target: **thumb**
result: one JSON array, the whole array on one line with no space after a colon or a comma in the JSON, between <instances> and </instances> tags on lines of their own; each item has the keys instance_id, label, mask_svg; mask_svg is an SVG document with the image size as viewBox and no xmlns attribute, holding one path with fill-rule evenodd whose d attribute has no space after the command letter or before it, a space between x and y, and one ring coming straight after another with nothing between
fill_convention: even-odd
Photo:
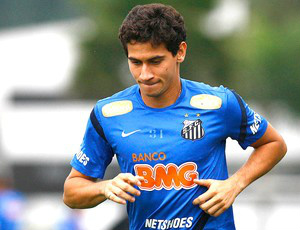
<instances>
[{"instance_id":1,"label":"thumb","mask_svg":"<svg viewBox=\"0 0 300 230\"><path fill-rule=\"evenodd\" d=\"M197 179L194 179L194 183L198 184L198 185L207 187L208 189L210 187L213 181L214 180L206 179L199 179L201 180Z\"/></svg>"}]
</instances>

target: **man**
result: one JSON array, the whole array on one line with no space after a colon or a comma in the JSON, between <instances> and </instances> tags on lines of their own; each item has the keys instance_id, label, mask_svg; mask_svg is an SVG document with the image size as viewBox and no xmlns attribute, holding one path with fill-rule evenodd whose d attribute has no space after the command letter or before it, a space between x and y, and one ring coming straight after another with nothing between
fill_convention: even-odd
<instances>
[{"instance_id":1,"label":"man","mask_svg":"<svg viewBox=\"0 0 300 230\"><path fill-rule=\"evenodd\" d=\"M185 59L187 45L183 17L173 8L159 3L134 7L125 18L119 32L119 36L127 56L130 70L137 84L108 98L99 101L91 113L80 152L76 154L71 162L73 168L65 183L64 201L70 208L88 208L96 206L107 199L122 204L126 204L129 217L130 229L235 229L231 206L238 194L252 182L267 172L280 161L286 152L286 146L283 139L264 118L250 109L240 96L224 87L211 87L205 84L190 81L180 78L180 65ZM250 146L254 147L254 151L244 166L228 179L225 155L225 142L228 137L237 140L244 149ZM122 173L110 180L96 180L103 177L105 170L115 154L117 157Z\"/></svg>"}]
</instances>

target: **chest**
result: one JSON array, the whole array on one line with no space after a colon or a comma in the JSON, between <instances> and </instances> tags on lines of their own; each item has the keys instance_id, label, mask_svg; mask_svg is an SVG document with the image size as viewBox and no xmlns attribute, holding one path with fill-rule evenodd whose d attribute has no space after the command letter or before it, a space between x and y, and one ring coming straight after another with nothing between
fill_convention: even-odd
<instances>
[{"instance_id":1,"label":"chest","mask_svg":"<svg viewBox=\"0 0 300 230\"><path fill-rule=\"evenodd\" d=\"M118 158L121 158L129 164L138 164L145 163L153 166L159 163L165 164L172 163L178 165L190 161L197 162L209 156L217 145L223 141L223 133L225 126L223 117L218 111L212 110L201 111L193 108L180 108L182 109L162 112L142 111L136 111L125 116L115 117L105 126L109 129L105 131L108 140Z\"/></svg>"}]
</instances>

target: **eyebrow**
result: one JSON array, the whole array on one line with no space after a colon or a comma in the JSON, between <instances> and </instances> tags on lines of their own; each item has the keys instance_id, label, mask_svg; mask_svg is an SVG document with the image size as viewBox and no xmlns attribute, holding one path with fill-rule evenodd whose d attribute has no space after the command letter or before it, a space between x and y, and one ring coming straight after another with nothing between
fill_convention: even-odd
<instances>
[{"instance_id":1,"label":"eyebrow","mask_svg":"<svg viewBox=\"0 0 300 230\"><path fill-rule=\"evenodd\" d=\"M147 61L153 61L159 59L157 60L163 59L166 57L164 56L157 55L157 56L152 57L146 60ZM134 61L142 61L138 59L133 57L128 57L129 60Z\"/></svg>"}]
</instances>

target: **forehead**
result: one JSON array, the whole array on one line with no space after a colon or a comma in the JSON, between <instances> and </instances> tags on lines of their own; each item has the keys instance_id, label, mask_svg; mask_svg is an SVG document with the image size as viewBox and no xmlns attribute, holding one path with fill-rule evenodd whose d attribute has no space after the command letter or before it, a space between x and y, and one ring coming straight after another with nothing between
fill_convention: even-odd
<instances>
[{"instance_id":1,"label":"forehead","mask_svg":"<svg viewBox=\"0 0 300 230\"><path fill-rule=\"evenodd\" d=\"M169 52L164 44L156 45L158 46L153 46L151 42L131 42L127 44L128 54L128 58L135 58L140 60L147 59L148 59L155 56L165 56L172 55L170 51Z\"/></svg>"}]
</instances>

